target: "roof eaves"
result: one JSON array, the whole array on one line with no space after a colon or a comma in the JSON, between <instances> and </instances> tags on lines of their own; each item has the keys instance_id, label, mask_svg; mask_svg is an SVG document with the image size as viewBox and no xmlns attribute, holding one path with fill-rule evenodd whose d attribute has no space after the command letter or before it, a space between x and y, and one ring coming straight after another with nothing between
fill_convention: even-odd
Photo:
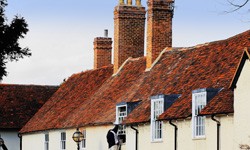
<instances>
[{"instance_id":1,"label":"roof eaves","mask_svg":"<svg viewBox=\"0 0 250 150\"><path fill-rule=\"evenodd\" d=\"M219 112L211 113L206 113L198 114L198 116L206 116L219 115L224 115L233 114L234 112L235 111L230 111L226 112L227 111L223 112Z\"/></svg>"},{"instance_id":2,"label":"roof eaves","mask_svg":"<svg viewBox=\"0 0 250 150\"><path fill-rule=\"evenodd\" d=\"M236 89L236 84L239 78L241 72L245 63L246 59L250 59L250 52L249 54L250 49L249 46L247 49L246 47L241 57L240 62L237 68L233 78L230 84L229 88L233 90L235 87Z\"/></svg>"},{"instance_id":3,"label":"roof eaves","mask_svg":"<svg viewBox=\"0 0 250 150\"><path fill-rule=\"evenodd\" d=\"M177 120L186 119L192 117L192 114L189 115L181 117L170 117L158 119L158 121L164 121Z\"/></svg>"}]
</instances>

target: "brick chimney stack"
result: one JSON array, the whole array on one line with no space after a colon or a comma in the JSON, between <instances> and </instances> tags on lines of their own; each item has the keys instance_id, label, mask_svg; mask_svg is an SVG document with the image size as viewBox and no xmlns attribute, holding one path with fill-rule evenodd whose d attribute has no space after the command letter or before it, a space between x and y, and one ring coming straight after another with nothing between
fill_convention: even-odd
<instances>
[{"instance_id":1,"label":"brick chimney stack","mask_svg":"<svg viewBox=\"0 0 250 150\"><path fill-rule=\"evenodd\" d=\"M111 59L112 43L112 39L108 37L108 30L105 30L104 35L104 37L98 37L94 39L94 69L100 68L101 67L106 66L111 64Z\"/></svg>"},{"instance_id":2,"label":"brick chimney stack","mask_svg":"<svg viewBox=\"0 0 250 150\"><path fill-rule=\"evenodd\" d=\"M148 8L147 29L147 68L150 68L152 64L159 55L164 48L168 47L172 47L172 28L173 8L174 0L148 0Z\"/></svg>"},{"instance_id":3,"label":"brick chimney stack","mask_svg":"<svg viewBox=\"0 0 250 150\"><path fill-rule=\"evenodd\" d=\"M119 4L115 7L114 14L114 73L116 73L121 65L125 62L124 61L131 57L135 58L144 56L144 48L145 16L146 12L144 7L141 6L141 0L136 0L135 4L134 6L132 0L127 0L125 4L123 0L119 0Z\"/></svg>"}]
</instances>

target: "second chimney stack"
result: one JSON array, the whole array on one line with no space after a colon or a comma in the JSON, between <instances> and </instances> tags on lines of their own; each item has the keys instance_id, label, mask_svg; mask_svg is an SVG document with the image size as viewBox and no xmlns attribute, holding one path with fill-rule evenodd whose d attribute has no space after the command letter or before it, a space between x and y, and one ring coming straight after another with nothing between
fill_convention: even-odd
<instances>
[{"instance_id":1,"label":"second chimney stack","mask_svg":"<svg viewBox=\"0 0 250 150\"><path fill-rule=\"evenodd\" d=\"M94 69L101 68L99 67L107 66L111 64L111 59L112 43L112 39L108 37L108 30L105 30L104 33L104 37L98 37L94 39Z\"/></svg>"}]
</instances>

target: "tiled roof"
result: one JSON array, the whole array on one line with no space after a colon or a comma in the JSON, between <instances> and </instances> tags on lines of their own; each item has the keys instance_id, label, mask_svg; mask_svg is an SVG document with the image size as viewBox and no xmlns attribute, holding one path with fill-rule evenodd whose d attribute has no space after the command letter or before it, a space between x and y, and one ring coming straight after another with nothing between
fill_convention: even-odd
<instances>
[{"instance_id":1,"label":"tiled roof","mask_svg":"<svg viewBox=\"0 0 250 150\"><path fill-rule=\"evenodd\" d=\"M146 63L145 57L133 59L129 59L120 71L116 75L112 76L112 68L105 68L84 72L80 74L73 75L43 107L22 130L23 133L51 129L56 129L105 124L112 124L115 120L115 105L121 102L141 101L140 105L133 110L128 116L125 123L137 123L148 122L150 119L150 99L151 95L164 94L168 95L173 94L180 94L181 96L174 104L161 115L161 119L170 119L185 118L191 115L191 108L192 90L203 88L224 88L219 94L213 98L204 110L207 114L220 113L233 113L233 93L228 88L236 70L242 54L245 47L250 46L250 42L247 37L250 37L250 30L229 39L205 44L189 48L181 48L170 51L166 50L156 64L149 71L145 71ZM86 88L87 85L92 88Z\"/></svg>"},{"instance_id":2,"label":"tiled roof","mask_svg":"<svg viewBox=\"0 0 250 150\"><path fill-rule=\"evenodd\" d=\"M112 75L113 71L113 66L108 67L104 67L99 69L86 71L84 72L72 75L66 82L62 84L58 90L48 101L22 129L20 132L27 132L44 130L49 129L54 129L67 127L63 125L69 120L75 118L70 118L74 111L76 109L85 103L89 109L93 106L90 104L86 104L86 101L89 101L89 97L94 94L107 79ZM82 119L83 114L77 113L78 117ZM89 116L93 115L90 112Z\"/></svg>"},{"instance_id":3,"label":"tiled roof","mask_svg":"<svg viewBox=\"0 0 250 150\"><path fill-rule=\"evenodd\" d=\"M186 48L173 51L168 51L164 53L159 61L146 76L143 83L141 84L141 88L135 97L137 99L142 99L144 102L127 117L126 123L145 122L150 121L150 105L149 96L157 94L181 94L181 97L167 110L160 116L160 119L176 119L185 118L191 116L191 110L192 90L203 88L224 88L226 92L228 88L236 70L242 54L245 47L250 46L250 42L248 38L250 35L250 30L226 40L224 40L205 44L190 48ZM228 98L230 91L224 95L220 95L221 93L212 100L209 103L206 110L210 110L212 108L216 109L213 111L207 111L207 114L218 113L233 113L233 98ZM215 99L220 100L220 104L215 102ZM223 89L222 93L224 93ZM211 105L216 103L215 105Z\"/></svg>"},{"instance_id":4,"label":"tiled roof","mask_svg":"<svg viewBox=\"0 0 250 150\"><path fill-rule=\"evenodd\" d=\"M51 96L58 88L59 87L53 86L48 86L26 85L18 85L4 84L0 84L0 129L21 129L28 121L41 107Z\"/></svg>"}]
</instances>

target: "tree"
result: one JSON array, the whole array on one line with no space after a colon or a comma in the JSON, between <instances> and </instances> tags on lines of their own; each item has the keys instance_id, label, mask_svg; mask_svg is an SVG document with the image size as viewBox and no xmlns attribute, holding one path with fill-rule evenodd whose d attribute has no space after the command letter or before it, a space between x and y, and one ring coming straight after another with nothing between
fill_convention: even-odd
<instances>
[{"instance_id":1,"label":"tree","mask_svg":"<svg viewBox=\"0 0 250 150\"><path fill-rule=\"evenodd\" d=\"M229 4L233 6L235 8L229 12L233 12L236 11L242 8L247 5L247 2L248 4L249 0L243 0L243 2L239 2L239 3L234 2L234 0L227 0Z\"/></svg>"},{"instance_id":2,"label":"tree","mask_svg":"<svg viewBox=\"0 0 250 150\"><path fill-rule=\"evenodd\" d=\"M23 17L21 17L15 16L13 20L12 20L10 24L7 23L7 19L4 13L5 13L5 8L7 5L7 0L0 0L0 81L2 80L3 76L7 76L6 65L7 61L17 61L25 56L31 56L31 52L30 52L29 48L21 48L19 44L18 40L24 38L24 35L26 35L28 31L28 25Z\"/></svg>"}]
</instances>

